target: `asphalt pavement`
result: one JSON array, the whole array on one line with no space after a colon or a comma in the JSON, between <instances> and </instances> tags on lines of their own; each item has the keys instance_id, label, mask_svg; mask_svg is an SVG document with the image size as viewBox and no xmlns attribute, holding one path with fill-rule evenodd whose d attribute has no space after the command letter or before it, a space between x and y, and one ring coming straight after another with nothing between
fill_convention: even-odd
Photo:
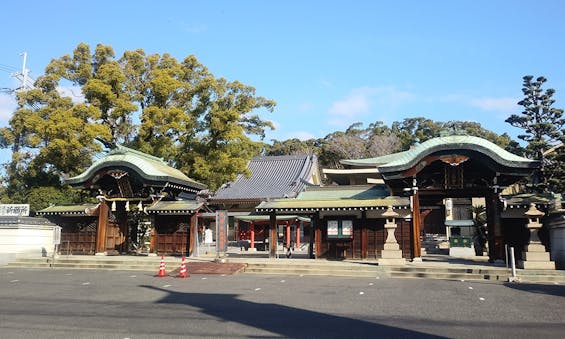
<instances>
[{"instance_id":1,"label":"asphalt pavement","mask_svg":"<svg viewBox=\"0 0 565 339\"><path fill-rule=\"evenodd\" d=\"M412 279L329 277L323 276L221 275L192 275L187 279L168 277L160 278L146 272L94 270L17 269L2 267L0 274L0 338L299 338L377 338L416 337L485 338L562 338L565 331L565 286L549 284L513 284L483 281L479 282Z\"/></svg>"}]
</instances>

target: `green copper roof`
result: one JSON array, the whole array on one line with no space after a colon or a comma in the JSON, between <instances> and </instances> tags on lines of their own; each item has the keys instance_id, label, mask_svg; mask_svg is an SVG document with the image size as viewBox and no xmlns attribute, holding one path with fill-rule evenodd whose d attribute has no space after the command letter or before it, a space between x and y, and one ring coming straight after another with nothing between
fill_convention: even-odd
<instances>
[{"instance_id":1,"label":"green copper roof","mask_svg":"<svg viewBox=\"0 0 565 339\"><path fill-rule=\"evenodd\" d=\"M501 148L495 144L485 139L473 136L463 135L454 135L430 139L422 143L407 151L386 155L381 157L355 160L342 160L341 163L353 166L377 166L381 173L406 169L412 167L421 159L426 156L439 151L464 150L479 152L484 154L492 159L501 165L514 168L532 168L537 166L537 161L531 160L511 153Z\"/></svg>"},{"instance_id":2,"label":"green copper roof","mask_svg":"<svg viewBox=\"0 0 565 339\"><path fill-rule=\"evenodd\" d=\"M178 201L159 201L153 205L146 208L147 214L191 214L200 209L205 203L193 200L180 200Z\"/></svg>"},{"instance_id":3,"label":"green copper roof","mask_svg":"<svg viewBox=\"0 0 565 339\"><path fill-rule=\"evenodd\" d=\"M383 186L363 186L339 186L309 187L296 198L290 199L279 199L261 202L255 209L259 212L296 212L304 213L327 210L362 210L385 209L389 206L400 207L410 206L409 198L401 197L388 196L388 190Z\"/></svg>"},{"instance_id":4,"label":"green copper roof","mask_svg":"<svg viewBox=\"0 0 565 339\"><path fill-rule=\"evenodd\" d=\"M266 215L247 215L245 216L235 216L234 218L242 221L251 222L266 222L270 221L270 216ZM303 217L295 215L279 215L275 217L277 221L282 221L297 220L307 222L311 222L310 218Z\"/></svg>"},{"instance_id":5,"label":"green copper roof","mask_svg":"<svg viewBox=\"0 0 565 339\"><path fill-rule=\"evenodd\" d=\"M95 209L99 204L84 204L80 205L66 205L50 206L44 209L35 212L39 215L74 215L81 216L92 215L87 210Z\"/></svg>"},{"instance_id":6,"label":"green copper roof","mask_svg":"<svg viewBox=\"0 0 565 339\"><path fill-rule=\"evenodd\" d=\"M119 145L115 149L111 150L107 155L93 163L86 171L79 175L66 180L70 185L80 187L92 177L100 170L104 168L119 167L126 167L135 171L144 179L148 181L167 182L188 187L195 189L206 189L205 185L191 179L180 171L168 165L163 159Z\"/></svg>"},{"instance_id":7,"label":"green copper roof","mask_svg":"<svg viewBox=\"0 0 565 339\"><path fill-rule=\"evenodd\" d=\"M310 201L315 200L340 200L353 199L357 200L383 198L389 195L388 189L383 185L345 185L341 186L318 186L306 187L296 198L296 200Z\"/></svg>"}]
</instances>

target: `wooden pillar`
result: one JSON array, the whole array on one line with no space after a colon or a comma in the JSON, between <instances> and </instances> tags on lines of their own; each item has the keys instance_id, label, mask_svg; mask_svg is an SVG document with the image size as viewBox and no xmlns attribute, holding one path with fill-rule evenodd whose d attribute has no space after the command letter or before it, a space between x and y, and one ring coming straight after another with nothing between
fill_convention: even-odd
<instances>
[{"instance_id":1,"label":"wooden pillar","mask_svg":"<svg viewBox=\"0 0 565 339\"><path fill-rule=\"evenodd\" d=\"M421 226L419 200L419 191L415 189L413 197L412 195L413 203L413 240L412 244L413 248L412 250L413 258L421 258L421 242L420 240Z\"/></svg>"},{"instance_id":2,"label":"wooden pillar","mask_svg":"<svg viewBox=\"0 0 565 339\"><path fill-rule=\"evenodd\" d=\"M303 226L303 222L301 220L300 222L296 224L296 248L299 249L300 247L300 233Z\"/></svg>"},{"instance_id":3,"label":"wooden pillar","mask_svg":"<svg viewBox=\"0 0 565 339\"><path fill-rule=\"evenodd\" d=\"M319 214L314 214L311 218L309 230L309 257L310 259L315 258L314 247L314 243L315 237L314 230L315 226L317 223L316 219L318 215Z\"/></svg>"},{"instance_id":4,"label":"wooden pillar","mask_svg":"<svg viewBox=\"0 0 565 339\"><path fill-rule=\"evenodd\" d=\"M285 237L286 239L285 244L285 248L289 248L291 243L291 230L290 223L287 221L286 220L285 227Z\"/></svg>"},{"instance_id":5,"label":"wooden pillar","mask_svg":"<svg viewBox=\"0 0 565 339\"><path fill-rule=\"evenodd\" d=\"M98 224L97 230L96 251L97 254L104 254L106 251L106 232L109 215L109 207L106 201L102 200L99 207Z\"/></svg>"},{"instance_id":6,"label":"wooden pillar","mask_svg":"<svg viewBox=\"0 0 565 339\"><path fill-rule=\"evenodd\" d=\"M320 222L319 213L316 213L315 219L314 230L314 237L315 249L314 258L320 258L323 252L322 251L322 234Z\"/></svg>"},{"instance_id":7,"label":"wooden pillar","mask_svg":"<svg viewBox=\"0 0 565 339\"><path fill-rule=\"evenodd\" d=\"M500 214L501 212L500 203L497 194L491 193L487 195L485 200L486 204L487 218L487 227L488 249L489 261L493 262L498 259L502 260L505 259L504 246L504 238Z\"/></svg>"},{"instance_id":8,"label":"wooden pillar","mask_svg":"<svg viewBox=\"0 0 565 339\"><path fill-rule=\"evenodd\" d=\"M367 234L367 224L366 211L362 211L361 226L361 258L365 260L368 256Z\"/></svg>"},{"instance_id":9,"label":"wooden pillar","mask_svg":"<svg viewBox=\"0 0 565 339\"><path fill-rule=\"evenodd\" d=\"M197 237L194 236L197 234L197 225L198 221L197 212L193 212L195 213L191 215L190 219L190 223L188 235L189 239L189 246L187 256L191 256L195 253L195 249L196 249L198 245L197 242Z\"/></svg>"},{"instance_id":10,"label":"wooden pillar","mask_svg":"<svg viewBox=\"0 0 565 339\"><path fill-rule=\"evenodd\" d=\"M255 226L254 222L251 221L249 226L250 232L250 248L254 249L255 247Z\"/></svg>"},{"instance_id":11,"label":"wooden pillar","mask_svg":"<svg viewBox=\"0 0 565 339\"><path fill-rule=\"evenodd\" d=\"M276 258L277 254L278 237L277 234L277 223L276 214L275 212L271 212L270 216L269 231L269 258Z\"/></svg>"}]
</instances>

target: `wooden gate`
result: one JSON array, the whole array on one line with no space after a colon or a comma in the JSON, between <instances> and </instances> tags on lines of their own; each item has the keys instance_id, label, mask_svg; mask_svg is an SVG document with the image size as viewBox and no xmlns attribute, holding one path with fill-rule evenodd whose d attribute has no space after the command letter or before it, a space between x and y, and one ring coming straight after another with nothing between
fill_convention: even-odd
<instances>
[{"instance_id":1,"label":"wooden gate","mask_svg":"<svg viewBox=\"0 0 565 339\"><path fill-rule=\"evenodd\" d=\"M118 254L127 251L126 238L125 232L121 230L120 225L117 223L109 222L106 229L106 252L110 254Z\"/></svg>"},{"instance_id":2,"label":"wooden gate","mask_svg":"<svg viewBox=\"0 0 565 339\"><path fill-rule=\"evenodd\" d=\"M162 255L188 255L189 237L189 233L183 230L180 230L173 233L165 234L155 234L155 250L157 254Z\"/></svg>"}]
</instances>

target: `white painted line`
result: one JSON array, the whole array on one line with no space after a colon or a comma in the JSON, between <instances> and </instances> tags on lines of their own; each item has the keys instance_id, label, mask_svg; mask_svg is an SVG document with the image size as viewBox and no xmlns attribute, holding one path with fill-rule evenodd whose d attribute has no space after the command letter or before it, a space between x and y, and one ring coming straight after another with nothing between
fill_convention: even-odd
<instances>
[{"instance_id":1,"label":"white painted line","mask_svg":"<svg viewBox=\"0 0 565 339\"><path fill-rule=\"evenodd\" d=\"M305 275L301 274L300 277L303 277Z\"/></svg>"},{"instance_id":2,"label":"white painted line","mask_svg":"<svg viewBox=\"0 0 565 339\"><path fill-rule=\"evenodd\" d=\"M473 287L469 286L468 288L469 290L473 290Z\"/></svg>"},{"instance_id":3,"label":"white painted line","mask_svg":"<svg viewBox=\"0 0 565 339\"><path fill-rule=\"evenodd\" d=\"M86 282L82 283L82 285L88 285L91 283L89 282Z\"/></svg>"},{"instance_id":4,"label":"white painted line","mask_svg":"<svg viewBox=\"0 0 565 339\"><path fill-rule=\"evenodd\" d=\"M14 274L14 272L7 272L7 274Z\"/></svg>"},{"instance_id":5,"label":"white painted line","mask_svg":"<svg viewBox=\"0 0 565 339\"><path fill-rule=\"evenodd\" d=\"M279 281L282 283L283 283L286 281L284 280Z\"/></svg>"},{"instance_id":6,"label":"white painted line","mask_svg":"<svg viewBox=\"0 0 565 339\"><path fill-rule=\"evenodd\" d=\"M220 275L223 277L224 277L227 275L225 274Z\"/></svg>"},{"instance_id":7,"label":"white painted line","mask_svg":"<svg viewBox=\"0 0 565 339\"><path fill-rule=\"evenodd\" d=\"M255 291L257 291L261 290L261 288L255 288Z\"/></svg>"},{"instance_id":8,"label":"white painted line","mask_svg":"<svg viewBox=\"0 0 565 339\"><path fill-rule=\"evenodd\" d=\"M466 280L462 279L459 281L463 282Z\"/></svg>"},{"instance_id":9,"label":"white painted line","mask_svg":"<svg viewBox=\"0 0 565 339\"><path fill-rule=\"evenodd\" d=\"M136 275L130 275L130 278L136 278Z\"/></svg>"},{"instance_id":10,"label":"white painted line","mask_svg":"<svg viewBox=\"0 0 565 339\"><path fill-rule=\"evenodd\" d=\"M361 291L361 292L358 293L361 295L363 295L365 293Z\"/></svg>"},{"instance_id":11,"label":"white painted line","mask_svg":"<svg viewBox=\"0 0 565 339\"><path fill-rule=\"evenodd\" d=\"M19 282L19 280L11 280L13 281L9 281L12 283Z\"/></svg>"},{"instance_id":12,"label":"white painted line","mask_svg":"<svg viewBox=\"0 0 565 339\"><path fill-rule=\"evenodd\" d=\"M65 276L70 276L73 274L71 273L66 273Z\"/></svg>"},{"instance_id":13,"label":"white painted line","mask_svg":"<svg viewBox=\"0 0 565 339\"><path fill-rule=\"evenodd\" d=\"M381 278L377 276L376 278L377 280Z\"/></svg>"},{"instance_id":14,"label":"white painted line","mask_svg":"<svg viewBox=\"0 0 565 339\"><path fill-rule=\"evenodd\" d=\"M206 280L208 278L204 277L203 276L202 280Z\"/></svg>"},{"instance_id":15,"label":"white painted line","mask_svg":"<svg viewBox=\"0 0 565 339\"><path fill-rule=\"evenodd\" d=\"M559 282L554 282L555 285L559 285Z\"/></svg>"},{"instance_id":16,"label":"white painted line","mask_svg":"<svg viewBox=\"0 0 565 339\"><path fill-rule=\"evenodd\" d=\"M171 287L171 285L167 284L162 287L165 288Z\"/></svg>"},{"instance_id":17,"label":"white painted line","mask_svg":"<svg viewBox=\"0 0 565 339\"><path fill-rule=\"evenodd\" d=\"M374 283L369 283L369 286L372 286L373 284Z\"/></svg>"},{"instance_id":18,"label":"white painted line","mask_svg":"<svg viewBox=\"0 0 565 339\"><path fill-rule=\"evenodd\" d=\"M479 300L484 301L485 299L486 298L480 297Z\"/></svg>"}]
</instances>

